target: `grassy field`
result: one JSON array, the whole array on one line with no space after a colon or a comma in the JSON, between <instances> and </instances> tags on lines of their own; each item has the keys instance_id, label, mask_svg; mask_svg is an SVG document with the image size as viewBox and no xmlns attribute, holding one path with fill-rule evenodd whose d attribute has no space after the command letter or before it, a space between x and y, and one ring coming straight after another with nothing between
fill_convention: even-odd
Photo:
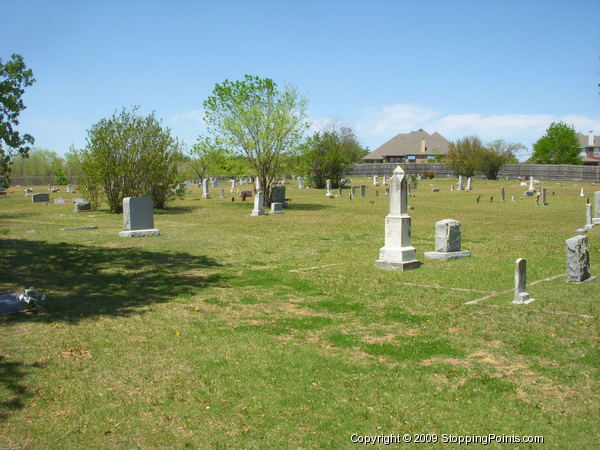
<instances>
[{"instance_id":1,"label":"grassy field","mask_svg":"<svg viewBox=\"0 0 600 450\"><path fill-rule=\"evenodd\" d=\"M354 185L367 184L367 199L325 198L324 191L287 189L290 205L283 215L251 217L252 201L213 198L205 201L195 189L154 216L160 237L119 238L123 217L106 212L72 213L72 205L32 204L21 190L0 199L0 292L8 294L33 285L49 295L45 313L0 316L0 447L91 448L143 447L262 448L351 448L352 436L430 433L460 435L543 435L545 444L559 448L598 448L600 418L598 324L600 281L572 285L563 276L528 286L534 304L513 306L511 291L470 306L465 302L512 288L515 258L527 258L529 283L566 273L564 241L585 223L585 199L578 196L581 186L589 194L600 187L578 183L546 182L549 206L536 207L531 197L518 201L524 189L516 182L475 180L472 192L450 192L450 179L422 180L410 199L413 239L422 267L408 272L382 271L373 266L383 242L387 198L367 180L354 179ZM448 217L462 222L463 249L472 251L472 257L453 261L424 260L423 253L434 249L434 222ZM600 229L588 233L593 275L600 275ZM97 230L61 231L64 226L97 225ZM498 202L500 185L506 187L507 203Z\"/></svg>"}]
</instances>

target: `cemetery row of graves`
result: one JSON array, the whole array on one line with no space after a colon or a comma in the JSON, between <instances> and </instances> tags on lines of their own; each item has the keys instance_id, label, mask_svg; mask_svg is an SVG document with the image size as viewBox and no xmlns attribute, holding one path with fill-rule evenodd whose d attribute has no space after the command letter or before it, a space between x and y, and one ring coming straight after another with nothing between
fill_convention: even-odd
<instances>
[{"instance_id":1,"label":"cemetery row of graves","mask_svg":"<svg viewBox=\"0 0 600 450\"><path fill-rule=\"evenodd\" d=\"M598 294L597 263L600 257L596 225L600 220L600 187L588 183L529 180L422 179L413 184L399 168L391 177L357 178L345 189L305 189L301 179L274 188L267 210L261 189L250 181L211 180L179 186L179 198L166 210L153 210L150 198L125 198L121 215L93 209L75 186L12 187L0 200L0 225L3 266L9 269L1 284L2 293L15 293L32 286L47 296L38 309L2 316L1 446L75 446L94 445L263 447L268 446L335 447L351 445L351 436L415 433L541 436L553 446L590 447L599 441L594 420L598 413L597 383L600 357L597 345Z\"/></svg>"}]
</instances>

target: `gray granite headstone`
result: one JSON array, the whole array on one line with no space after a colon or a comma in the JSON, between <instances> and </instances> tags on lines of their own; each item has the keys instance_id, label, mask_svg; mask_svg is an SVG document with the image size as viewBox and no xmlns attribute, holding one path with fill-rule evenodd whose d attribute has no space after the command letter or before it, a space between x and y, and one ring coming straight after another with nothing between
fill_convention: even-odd
<instances>
[{"instance_id":1,"label":"gray granite headstone","mask_svg":"<svg viewBox=\"0 0 600 450\"><path fill-rule=\"evenodd\" d=\"M160 234L159 230L154 228L153 213L153 206L152 199L148 197L125 197L123 201L124 230L118 234L123 237L136 237L156 235Z\"/></svg>"},{"instance_id":2,"label":"gray granite headstone","mask_svg":"<svg viewBox=\"0 0 600 450\"><path fill-rule=\"evenodd\" d=\"M362 198L366 197L366 187L365 185L361 185L360 188L360 197Z\"/></svg>"},{"instance_id":3,"label":"gray granite headstone","mask_svg":"<svg viewBox=\"0 0 600 450\"><path fill-rule=\"evenodd\" d=\"M78 202L74 204L74 212L83 212L90 211L92 210L91 203L92 202Z\"/></svg>"},{"instance_id":4,"label":"gray granite headstone","mask_svg":"<svg viewBox=\"0 0 600 450\"><path fill-rule=\"evenodd\" d=\"M281 203L283 207L287 206L286 203L285 199L286 195L286 187L284 186L274 186L271 188L270 201L272 203Z\"/></svg>"},{"instance_id":5,"label":"gray granite headstone","mask_svg":"<svg viewBox=\"0 0 600 450\"><path fill-rule=\"evenodd\" d=\"M49 202L50 200L49 194L47 193L38 193L36 194L32 194L32 201L33 203L40 202Z\"/></svg>"},{"instance_id":6,"label":"gray granite headstone","mask_svg":"<svg viewBox=\"0 0 600 450\"><path fill-rule=\"evenodd\" d=\"M356 194L355 191L356 191L356 187L355 186L351 186L351 191L350 196L351 194L352 198L354 198Z\"/></svg>"},{"instance_id":7,"label":"gray granite headstone","mask_svg":"<svg viewBox=\"0 0 600 450\"><path fill-rule=\"evenodd\" d=\"M283 208L283 204L279 202L273 202L275 203L271 203L271 214L282 214L284 213Z\"/></svg>"},{"instance_id":8,"label":"gray granite headstone","mask_svg":"<svg viewBox=\"0 0 600 450\"><path fill-rule=\"evenodd\" d=\"M436 222L435 230L435 251L431 252L425 252L425 257L429 259L434 259L445 260L456 259L470 256L470 251L461 251L461 223L452 219L447 219Z\"/></svg>"},{"instance_id":9,"label":"gray granite headstone","mask_svg":"<svg viewBox=\"0 0 600 450\"><path fill-rule=\"evenodd\" d=\"M56 199L55 199L54 203L58 205L64 205L65 203L65 199L61 197Z\"/></svg>"},{"instance_id":10,"label":"gray granite headstone","mask_svg":"<svg viewBox=\"0 0 600 450\"><path fill-rule=\"evenodd\" d=\"M579 235L565 240L566 248L566 256L567 278L568 281L579 282L587 281L591 278L593 279L596 277L591 277L590 268L588 246L588 240L587 236Z\"/></svg>"}]
</instances>

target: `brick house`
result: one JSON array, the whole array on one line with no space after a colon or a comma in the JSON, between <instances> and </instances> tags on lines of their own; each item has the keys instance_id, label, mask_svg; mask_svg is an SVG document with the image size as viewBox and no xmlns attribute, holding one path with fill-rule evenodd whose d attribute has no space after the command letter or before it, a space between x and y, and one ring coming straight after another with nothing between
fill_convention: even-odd
<instances>
[{"instance_id":1,"label":"brick house","mask_svg":"<svg viewBox=\"0 0 600 450\"><path fill-rule=\"evenodd\" d=\"M579 145L580 143L581 156L585 165L600 165L600 136L594 136L591 130L588 136L578 133Z\"/></svg>"}]
</instances>

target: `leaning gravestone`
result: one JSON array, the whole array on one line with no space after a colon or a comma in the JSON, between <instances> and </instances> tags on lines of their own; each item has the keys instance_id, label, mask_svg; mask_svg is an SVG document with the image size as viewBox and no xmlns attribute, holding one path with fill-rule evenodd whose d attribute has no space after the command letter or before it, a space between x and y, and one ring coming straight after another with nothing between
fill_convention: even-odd
<instances>
[{"instance_id":1,"label":"leaning gravestone","mask_svg":"<svg viewBox=\"0 0 600 450\"><path fill-rule=\"evenodd\" d=\"M50 198L48 193L39 193L35 194L32 194L32 201L33 203L42 202L46 202L46 203L50 201Z\"/></svg>"},{"instance_id":2,"label":"leaning gravestone","mask_svg":"<svg viewBox=\"0 0 600 450\"><path fill-rule=\"evenodd\" d=\"M118 234L122 237L139 237L156 235L160 234L159 230L154 228L152 199L148 197L128 197L123 199L124 230Z\"/></svg>"},{"instance_id":3,"label":"leaning gravestone","mask_svg":"<svg viewBox=\"0 0 600 450\"><path fill-rule=\"evenodd\" d=\"M591 281L596 278L591 276L589 268L590 268L588 246L588 240L587 236L579 235L565 240L566 248L567 281L578 282Z\"/></svg>"},{"instance_id":4,"label":"leaning gravestone","mask_svg":"<svg viewBox=\"0 0 600 450\"><path fill-rule=\"evenodd\" d=\"M425 252L425 257L429 259L448 260L468 257L471 255L469 251L461 251L461 223L452 219L446 219L436 222L435 230L435 251L431 252Z\"/></svg>"}]
</instances>

